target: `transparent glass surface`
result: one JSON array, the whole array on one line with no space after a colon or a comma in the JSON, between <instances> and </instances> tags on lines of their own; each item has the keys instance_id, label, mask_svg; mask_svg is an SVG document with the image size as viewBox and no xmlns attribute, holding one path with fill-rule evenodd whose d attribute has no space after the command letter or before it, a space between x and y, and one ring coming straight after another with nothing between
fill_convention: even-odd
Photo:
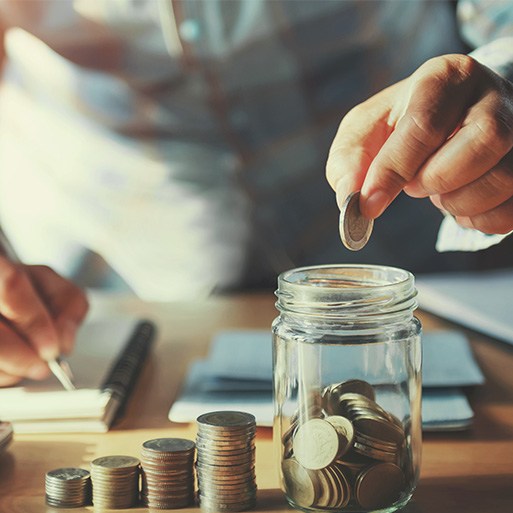
<instances>
[{"instance_id":1,"label":"transparent glass surface","mask_svg":"<svg viewBox=\"0 0 513 513\"><path fill-rule=\"evenodd\" d=\"M421 364L420 323L413 316L416 301L412 275L403 270L376 266L352 266L295 269L280 276L277 306L281 313L273 325L274 355L274 437L280 466L282 489L292 507L308 511L394 511L404 506L412 496L419 477L421 450Z\"/></svg>"}]
</instances>

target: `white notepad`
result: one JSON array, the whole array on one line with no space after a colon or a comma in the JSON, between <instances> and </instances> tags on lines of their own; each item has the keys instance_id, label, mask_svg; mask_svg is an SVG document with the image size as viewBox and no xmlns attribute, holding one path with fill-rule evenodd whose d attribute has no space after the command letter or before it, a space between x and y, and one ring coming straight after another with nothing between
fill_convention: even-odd
<instances>
[{"instance_id":1,"label":"white notepad","mask_svg":"<svg viewBox=\"0 0 513 513\"><path fill-rule=\"evenodd\" d=\"M190 369L180 397L172 406L169 415L170 420L177 422L190 422L206 411L229 409L248 411L255 415L258 425L271 426L273 421L272 392L272 347L271 334L267 331L229 331L219 333L213 340L208 359L195 362ZM460 332L443 331L423 334L423 394L422 413L424 431L463 429L469 426L473 419L473 412L461 387L478 385L484 383L484 377L475 361L467 340ZM359 376L359 369L351 368L351 358L346 358L343 364L339 358L330 359L328 355L324 362L327 382L338 382L341 376L359 377L368 380L370 376ZM373 384L379 384L378 375Z\"/></svg>"},{"instance_id":2,"label":"white notepad","mask_svg":"<svg viewBox=\"0 0 513 513\"><path fill-rule=\"evenodd\" d=\"M68 361L73 372L77 389L73 391L66 391L55 377L51 376L46 380L41 382L27 380L14 387L0 389L0 419L12 421L15 432L21 433L64 432L103 432L107 431L120 407L126 399L152 341L155 327L150 323L132 318L120 318L88 321L78 331L75 348Z\"/></svg>"}]
</instances>

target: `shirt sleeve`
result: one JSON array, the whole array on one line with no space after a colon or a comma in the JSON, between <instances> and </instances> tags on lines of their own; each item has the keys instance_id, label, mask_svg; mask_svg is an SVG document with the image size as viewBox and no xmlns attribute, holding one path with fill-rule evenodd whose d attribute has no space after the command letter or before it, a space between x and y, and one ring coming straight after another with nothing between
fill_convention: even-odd
<instances>
[{"instance_id":1,"label":"shirt sleeve","mask_svg":"<svg viewBox=\"0 0 513 513\"><path fill-rule=\"evenodd\" d=\"M513 0L459 0L457 7L457 15L461 37L474 50L469 54L478 61L506 79L513 81ZM452 251L478 251L499 243L512 232L502 235L487 235L476 230L464 228L458 225L452 216L448 215L444 218L439 231L436 248L439 252Z\"/></svg>"},{"instance_id":2,"label":"shirt sleeve","mask_svg":"<svg viewBox=\"0 0 513 513\"><path fill-rule=\"evenodd\" d=\"M459 0L457 6L457 16L461 37L473 50L470 55L480 62L508 80L513 81L513 2L509 0Z\"/></svg>"}]
</instances>

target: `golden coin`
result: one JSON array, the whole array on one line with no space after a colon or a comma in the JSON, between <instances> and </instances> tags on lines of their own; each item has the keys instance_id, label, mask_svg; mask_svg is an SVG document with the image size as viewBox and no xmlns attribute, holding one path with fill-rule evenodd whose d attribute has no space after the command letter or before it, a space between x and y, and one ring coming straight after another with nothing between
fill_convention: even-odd
<instances>
[{"instance_id":1,"label":"golden coin","mask_svg":"<svg viewBox=\"0 0 513 513\"><path fill-rule=\"evenodd\" d=\"M351 420L357 432L385 443L394 443L398 445L402 445L404 441L404 432L396 425L378 416L362 415L358 415Z\"/></svg>"},{"instance_id":2,"label":"golden coin","mask_svg":"<svg viewBox=\"0 0 513 513\"><path fill-rule=\"evenodd\" d=\"M355 442L354 445L354 450L364 455L373 459L382 461L387 462L398 463L398 456L396 452L383 451L378 449L375 449L366 445Z\"/></svg>"},{"instance_id":3,"label":"golden coin","mask_svg":"<svg viewBox=\"0 0 513 513\"><path fill-rule=\"evenodd\" d=\"M353 479L356 478L363 469L369 466L369 462L361 463L350 462L337 460L337 462L329 468L337 467L341 468L345 475Z\"/></svg>"},{"instance_id":4,"label":"golden coin","mask_svg":"<svg viewBox=\"0 0 513 513\"><path fill-rule=\"evenodd\" d=\"M334 465L329 468L335 476L341 491L340 493L338 502L335 504L334 508L339 509L343 508L347 505L351 498L351 487L349 478L351 477L349 472L344 471L344 469L337 465Z\"/></svg>"},{"instance_id":5,"label":"golden coin","mask_svg":"<svg viewBox=\"0 0 513 513\"><path fill-rule=\"evenodd\" d=\"M382 451L395 452L397 453L401 447L396 443L386 442L381 441L369 436L365 435L361 433L357 433L354 438L354 441Z\"/></svg>"},{"instance_id":6,"label":"golden coin","mask_svg":"<svg viewBox=\"0 0 513 513\"><path fill-rule=\"evenodd\" d=\"M352 379L336 384L338 385L332 385L331 393L340 396L347 393L352 393L361 395L371 400L371 401L375 401L375 392L373 386L367 382L362 380L356 379Z\"/></svg>"},{"instance_id":7,"label":"golden coin","mask_svg":"<svg viewBox=\"0 0 513 513\"><path fill-rule=\"evenodd\" d=\"M319 483L320 491L319 496L315 503L315 507L320 508L327 508L331 503L335 494L335 486L330 480L325 472L326 469L322 469L318 471L313 471Z\"/></svg>"},{"instance_id":8,"label":"golden coin","mask_svg":"<svg viewBox=\"0 0 513 513\"><path fill-rule=\"evenodd\" d=\"M353 192L347 198L341 210L339 230L342 241L346 248L353 251L357 251L363 248L369 240L373 227L373 220L365 218L361 213L359 205L360 199L360 192Z\"/></svg>"},{"instance_id":9,"label":"golden coin","mask_svg":"<svg viewBox=\"0 0 513 513\"><path fill-rule=\"evenodd\" d=\"M399 499L405 485L405 479L403 471L396 465L392 463L382 463L373 466L361 472L356 481L355 490L357 500L361 507L365 509L376 509L388 507Z\"/></svg>"},{"instance_id":10,"label":"golden coin","mask_svg":"<svg viewBox=\"0 0 513 513\"><path fill-rule=\"evenodd\" d=\"M315 478L314 473L303 467L293 458L282 461L282 467L285 489L288 496L299 506L306 507L310 507L314 505L321 491L318 483Z\"/></svg>"},{"instance_id":11,"label":"golden coin","mask_svg":"<svg viewBox=\"0 0 513 513\"><path fill-rule=\"evenodd\" d=\"M299 427L293 441L293 450L295 457L300 464L308 469L317 470L325 467L329 465L336 459L340 449L340 441L338 433L334 426L322 419L313 419L306 422Z\"/></svg>"},{"instance_id":12,"label":"golden coin","mask_svg":"<svg viewBox=\"0 0 513 513\"><path fill-rule=\"evenodd\" d=\"M345 493L345 491L341 485L338 477L336 473L331 466L330 466L318 472L322 472L325 474L331 485L332 491L333 489L332 499L327 507L332 509L336 507L341 501L342 497Z\"/></svg>"},{"instance_id":13,"label":"golden coin","mask_svg":"<svg viewBox=\"0 0 513 513\"><path fill-rule=\"evenodd\" d=\"M298 425L298 421L291 423L289 427L287 429L283 434L282 439L282 441L284 444L288 442L293 436Z\"/></svg>"},{"instance_id":14,"label":"golden coin","mask_svg":"<svg viewBox=\"0 0 513 513\"><path fill-rule=\"evenodd\" d=\"M325 420L334 426L339 436L339 449L338 458L344 454L352 447L354 436L354 431L353 426L350 420L344 417L336 415L325 417Z\"/></svg>"},{"instance_id":15,"label":"golden coin","mask_svg":"<svg viewBox=\"0 0 513 513\"><path fill-rule=\"evenodd\" d=\"M337 386L337 384L331 384L333 385L329 385L324 388L321 394L321 404L323 409L330 414L334 414L337 412L332 412L331 409L330 401L332 398L332 392L333 388Z\"/></svg>"}]
</instances>

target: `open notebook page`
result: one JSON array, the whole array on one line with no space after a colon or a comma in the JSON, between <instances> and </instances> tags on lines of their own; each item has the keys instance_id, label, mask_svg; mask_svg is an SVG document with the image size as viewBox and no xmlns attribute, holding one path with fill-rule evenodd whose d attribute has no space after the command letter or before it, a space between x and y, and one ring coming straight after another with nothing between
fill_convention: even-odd
<instances>
[{"instance_id":1,"label":"open notebook page","mask_svg":"<svg viewBox=\"0 0 513 513\"><path fill-rule=\"evenodd\" d=\"M26 380L16 387L0 389L0 418L13 421L39 421L61 419L102 419L112 399L111 394L103 392L102 388L110 370L127 343L138 321L132 318L108 319L88 321L79 330L74 351L68 360L74 375L77 391L66 391L53 375L43 382Z\"/></svg>"}]
</instances>

